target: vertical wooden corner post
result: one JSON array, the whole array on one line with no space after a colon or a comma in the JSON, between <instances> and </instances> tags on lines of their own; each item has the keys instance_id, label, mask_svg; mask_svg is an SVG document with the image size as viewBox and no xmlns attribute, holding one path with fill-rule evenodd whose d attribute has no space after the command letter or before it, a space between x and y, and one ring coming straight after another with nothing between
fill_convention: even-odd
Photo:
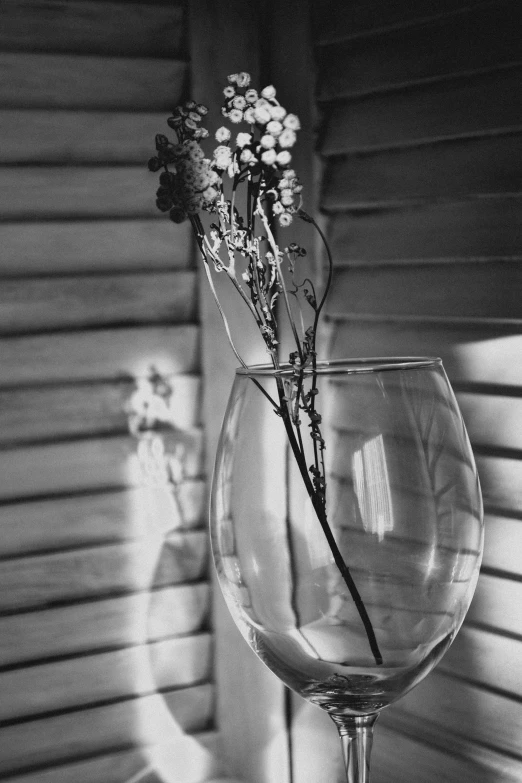
<instances>
[{"instance_id":1,"label":"vertical wooden corner post","mask_svg":"<svg viewBox=\"0 0 522 783\"><path fill-rule=\"evenodd\" d=\"M309 35L309 0L288 0L284 3L266 2L253 3L248 0L190 0L191 96L210 107L208 129L219 127L223 88L228 74L245 70L251 73L256 85L274 84L283 106L300 117L302 126L292 163L304 185L305 209L312 214L316 212L314 152L313 61ZM216 584L214 601L215 669L217 692L216 719L231 773L251 783L290 783L295 779L292 770L302 771L310 760L303 746L309 741L304 702L290 700L280 682L261 664L243 641L228 614ZM207 443L207 469L210 477L221 423L237 362L227 342L220 317L205 280L201 278L200 295L205 424ZM248 364L264 362L268 359L255 325L236 293L218 276L218 290L240 353ZM295 240L309 251L299 275L318 278L320 274L317 236L310 225L296 220L292 227L281 231L279 241L283 246ZM283 334L283 357L291 348L289 334ZM298 719L297 732L288 724L294 713ZM322 753L320 766L324 768L325 759Z\"/></svg>"}]
</instances>

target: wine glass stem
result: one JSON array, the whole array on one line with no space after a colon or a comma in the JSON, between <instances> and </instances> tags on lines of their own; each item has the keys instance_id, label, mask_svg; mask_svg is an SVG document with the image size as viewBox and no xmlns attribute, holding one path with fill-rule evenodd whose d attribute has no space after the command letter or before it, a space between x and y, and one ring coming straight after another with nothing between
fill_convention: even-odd
<instances>
[{"instance_id":1,"label":"wine glass stem","mask_svg":"<svg viewBox=\"0 0 522 783\"><path fill-rule=\"evenodd\" d=\"M358 717L348 716L331 715L337 727L341 741L344 762L346 770L347 783L370 783L370 764L373 735L373 727L378 716L376 713L371 715Z\"/></svg>"}]
</instances>

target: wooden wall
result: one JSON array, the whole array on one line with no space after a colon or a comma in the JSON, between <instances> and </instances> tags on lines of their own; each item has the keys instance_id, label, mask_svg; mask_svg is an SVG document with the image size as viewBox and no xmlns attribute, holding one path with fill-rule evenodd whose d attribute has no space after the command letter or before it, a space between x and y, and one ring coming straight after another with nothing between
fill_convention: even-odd
<instances>
[{"instance_id":1,"label":"wooden wall","mask_svg":"<svg viewBox=\"0 0 522 783\"><path fill-rule=\"evenodd\" d=\"M186 12L181 2L105 2L89 0L1 0L0 5L0 581L0 778L21 783L120 783L137 780L194 783L216 773L209 600L205 522L205 490L200 407L200 367L197 282L187 225L177 227L160 217L154 205L155 177L145 170L156 132L166 130L165 118L186 91L189 74ZM145 477L137 453L139 439L128 433L126 407L139 377L146 376L152 364L172 386L170 428L165 444L167 457L182 457L170 482L157 475Z\"/></svg>"},{"instance_id":2,"label":"wooden wall","mask_svg":"<svg viewBox=\"0 0 522 783\"><path fill-rule=\"evenodd\" d=\"M344 3L333 0L322 5L315 19L319 106L321 114L319 149L325 165L320 206L327 217L329 236L337 262L333 294L329 304L330 349L334 356L383 355L441 355L457 393L475 450L484 493L486 516L486 551L476 597L460 635L433 675L383 716L375 732L375 782L391 783L413 778L423 782L505 783L522 779L522 677L521 555L522 551L522 106L520 86L522 62L517 1L432 0L409 3L402 0Z\"/></svg>"}]
</instances>

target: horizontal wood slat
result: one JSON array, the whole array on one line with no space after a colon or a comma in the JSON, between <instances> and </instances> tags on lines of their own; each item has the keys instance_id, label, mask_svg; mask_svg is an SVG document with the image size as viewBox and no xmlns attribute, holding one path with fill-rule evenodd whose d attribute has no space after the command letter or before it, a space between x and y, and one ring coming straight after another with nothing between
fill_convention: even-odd
<instances>
[{"instance_id":1,"label":"horizontal wood slat","mask_svg":"<svg viewBox=\"0 0 522 783\"><path fill-rule=\"evenodd\" d=\"M43 163L51 164L98 163L132 163L144 165L154 152L155 133L164 132L170 133L166 124L166 113L154 114L142 112L101 112L50 110L29 110L19 109L0 111L0 122L2 141L2 148L0 152L0 162L12 164Z\"/></svg>"},{"instance_id":2,"label":"horizontal wood slat","mask_svg":"<svg viewBox=\"0 0 522 783\"><path fill-rule=\"evenodd\" d=\"M101 650L114 649L196 632L206 625L210 608L209 584L200 582L192 584L182 584L123 596L87 601L66 606L29 611L0 618L0 667Z\"/></svg>"},{"instance_id":3,"label":"horizontal wood slat","mask_svg":"<svg viewBox=\"0 0 522 783\"><path fill-rule=\"evenodd\" d=\"M159 5L134 2L87 2L77 0L3 0L2 7L3 26L0 32L0 49L7 51L37 51L85 53L89 55L104 54L112 56L159 57L176 58L184 51L183 7L179 4Z\"/></svg>"},{"instance_id":4,"label":"horizontal wood slat","mask_svg":"<svg viewBox=\"0 0 522 783\"><path fill-rule=\"evenodd\" d=\"M5 446L37 441L43 439L57 439L91 435L112 434L126 432L128 428L128 409L131 398L137 387L134 381L60 385L47 387L0 390L0 445ZM170 410L172 425L182 429L190 428L200 425L200 377L193 375L177 375L166 378L172 390Z\"/></svg>"},{"instance_id":5,"label":"horizontal wood slat","mask_svg":"<svg viewBox=\"0 0 522 783\"><path fill-rule=\"evenodd\" d=\"M35 717L41 713L74 708L131 696L147 695L161 689L190 686L208 680L210 672L210 634L192 636L161 641L112 652L101 653L4 672L0 674L0 686L3 696L0 712L0 721L7 721L23 717Z\"/></svg>"},{"instance_id":6,"label":"horizontal wood slat","mask_svg":"<svg viewBox=\"0 0 522 783\"><path fill-rule=\"evenodd\" d=\"M447 781L458 781L462 783L518 783L522 769L522 762L494 753L491 749L467 742L457 735L446 732L426 721L421 723L393 708L383 715L375 734L372 768L374 772L375 783L404 783L405 759L409 770L424 783L440 783L442 770Z\"/></svg>"},{"instance_id":7,"label":"horizontal wood slat","mask_svg":"<svg viewBox=\"0 0 522 783\"><path fill-rule=\"evenodd\" d=\"M522 583L518 581L503 579L483 573L479 579L477 587L466 621L498 632L515 635L518 639L522 638L520 623L520 609L522 597Z\"/></svg>"},{"instance_id":8,"label":"horizontal wood slat","mask_svg":"<svg viewBox=\"0 0 522 783\"><path fill-rule=\"evenodd\" d=\"M522 511L522 460L506 458L483 456L479 454L476 458L477 466L481 480L484 503L493 509L518 512Z\"/></svg>"},{"instance_id":9,"label":"horizontal wood slat","mask_svg":"<svg viewBox=\"0 0 522 783\"><path fill-rule=\"evenodd\" d=\"M426 24L390 32L384 35L321 46L318 52L320 70L319 95L324 100L396 88L406 84L437 79L464 71L477 71L520 60L520 44L517 34L517 3L512 1L503 3L488 3L470 10L469 14L458 18L451 16Z\"/></svg>"},{"instance_id":10,"label":"horizontal wood slat","mask_svg":"<svg viewBox=\"0 0 522 783\"><path fill-rule=\"evenodd\" d=\"M331 312L366 313L403 315L508 318L522 318L522 303L519 293L522 288L522 262L505 262L496 263L438 264L406 267L362 268L335 271L331 295L328 300L328 306Z\"/></svg>"},{"instance_id":11,"label":"horizontal wood slat","mask_svg":"<svg viewBox=\"0 0 522 783\"><path fill-rule=\"evenodd\" d=\"M522 258L522 198L495 198L423 205L401 209L376 210L349 214L338 213L332 216L329 237L334 258L339 263L362 263L366 264L405 260L420 261L438 259L453 263L460 258L517 257Z\"/></svg>"},{"instance_id":12,"label":"horizontal wood slat","mask_svg":"<svg viewBox=\"0 0 522 783\"><path fill-rule=\"evenodd\" d=\"M0 757L0 773L22 772L38 766L84 758L95 753L114 751L138 745L157 744L160 739L169 740L181 729L186 732L196 732L207 728L210 721L213 691L212 686L206 684L161 694L156 694L105 706L91 708L52 717L41 718L1 729L2 749Z\"/></svg>"},{"instance_id":13,"label":"horizontal wood slat","mask_svg":"<svg viewBox=\"0 0 522 783\"><path fill-rule=\"evenodd\" d=\"M148 534L164 535L175 530L188 530L202 526L206 523L205 512L206 489L204 480L184 480L175 486L142 488L53 499L39 500L35 502L18 502L0 506L0 559L26 554L106 543L123 542Z\"/></svg>"},{"instance_id":14,"label":"horizontal wood slat","mask_svg":"<svg viewBox=\"0 0 522 783\"><path fill-rule=\"evenodd\" d=\"M444 728L448 735L453 733L477 744L483 743L498 751L510 753L520 760L520 733L522 729L522 713L519 702L489 692L472 685L457 681L438 672L433 672L401 700L399 709L421 722L425 720L434 720ZM502 731L491 732L491 727L502 725Z\"/></svg>"},{"instance_id":15,"label":"horizontal wood slat","mask_svg":"<svg viewBox=\"0 0 522 783\"><path fill-rule=\"evenodd\" d=\"M522 520L494 515L486 515L486 529L483 566L503 572L511 573L522 578L522 564L520 556L522 549Z\"/></svg>"},{"instance_id":16,"label":"horizontal wood slat","mask_svg":"<svg viewBox=\"0 0 522 783\"><path fill-rule=\"evenodd\" d=\"M156 217L161 216L155 205L156 178L144 167L70 167L54 166L50 167L21 168L11 167L0 169L0 208L3 220L24 220L47 219L129 217Z\"/></svg>"},{"instance_id":17,"label":"horizontal wood slat","mask_svg":"<svg viewBox=\"0 0 522 783\"><path fill-rule=\"evenodd\" d=\"M24 222L23 227L18 223L0 223L0 243L3 249L0 265L0 276L10 276L119 271L178 268L189 267L191 263L191 239L189 222L177 226L168 219L131 220L102 220L89 221L51 222ZM149 180L147 190L149 197L153 195L153 182Z\"/></svg>"},{"instance_id":18,"label":"horizontal wood slat","mask_svg":"<svg viewBox=\"0 0 522 783\"><path fill-rule=\"evenodd\" d=\"M522 695L522 684L519 674L519 668L518 664L522 651L522 642L507 638L485 631L467 627L463 627L438 666L437 670L492 689L520 699Z\"/></svg>"},{"instance_id":19,"label":"horizontal wood slat","mask_svg":"<svg viewBox=\"0 0 522 783\"><path fill-rule=\"evenodd\" d=\"M173 532L164 539L151 535L140 540L9 560L0 563L0 612L11 612L28 607L34 608L96 597L107 597L114 593L128 593L197 580L205 577L207 566L207 537L204 531Z\"/></svg>"},{"instance_id":20,"label":"horizontal wood slat","mask_svg":"<svg viewBox=\"0 0 522 783\"><path fill-rule=\"evenodd\" d=\"M390 0L385 4L377 0L358 0L349 5L341 4L336 0L325 0L314 11L314 23L317 43L326 43L336 40L343 40L378 34L396 27L425 24L427 20L452 13L466 13L469 8L480 4L471 0L419 0L413 5L406 0Z\"/></svg>"},{"instance_id":21,"label":"horizontal wood slat","mask_svg":"<svg viewBox=\"0 0 522 783\"><path fill-rule=\"evenodd\" d=\"M503 69L472 78L438 83L384 96L373 96L366 99L336 103L328 113L325 125L325 134L321 149L323 155L345 154L354 152L456 138L478 134L482 135L510 128L520 128L522 124L518 102L512 99L518 92L522 74L520 66L509 69Z\"/></svg>"},{"instance_id":22,"label":"horizontal wood slat","mask_svg":"<svg viewBox=\"0 0 522 783\"><path fill-rule=\"evenodd\" d=\"M194 320L197 312L196 289L196 273L191 271L175 272L157 272L151 273L137 273L131 274L54 277L43 279L4 280L0 288L0 335L20 334L57 329L63 330L87 328L92 326L131 325L159 323L181 323Z\"/></svg>"},{"instance_id":23,"label":"horizontal wood slat","mask_svg":"<svg viewBox=\"0 0 522 783\"><path fill-rule=\"evenodd\" d=\"M334 358L376 356L441 356L451 381L513 385L522 386L522 369L519 359L522 349L522 336L520 328L488 325L485 318L483 324L462 324L446 319L430 323L429 319L365 319L358 317L354 319L338 319L331 324L332 334L328 353Z\"/></svg>"},{"instance_id":24,"label":"horizontal wood slat","mask_svg":"<svg viewBox=\"0 0 522 783\"><path fill-rule=\"evenodd\" d=\"M88 760L70 763L12 777L6 775L5 780L11 780L15 783L92 783L120 783L124 781L140 780L146 776L147 783L163 783L168 770L176 767L176 783L191 783L196 779L211 780L215 783L238 783L222 776L224 772L223 764L220 760L221 744L218 732L211 731L192 735L181 735L166 740L161 744L135 749L100 755Z\"/></svg>"},{"instance_id":25,"label":"horizontal wood slat","mask_svg":"<svg viewBox=\"0 0 522 783\"><path fill-rule=\"evenodd\" d=\"M4 53L0 53L0 108L73 109L151 111L170 111L180 102L185 86L187 67L185 62L178 60L112 57L80 55L24 53Z\"/></svg>"},{"instance_id":26,"label":"horizontal wood slat","mask_svg":"<svg viewBox=\"0 0 522 783\"><path fill-rule=\"evenodd\" d=\"M407 150L398 150L332 160L326 170L323 188L322 207L328 211L337 211L415 203L433 200L455 201L466 197L508 194L520 194L522 190L522 165L518 162L522 157L522 134L510 136L474 139L466 142L461 141Z\"/></svg>"},{"instance_id":27,"label":"horizontal wood slat","mask_svg":"<svg viewBox=\"0 0 522 783\"><path fill-rule=\"evenodd\" d=\"M193 373L199 368L198 339L198 328L192 325L179 326L130 328L85 331L9 338L0 339L0 364L3 376L0 380L0 386L6 387L47 382L65 382L83 380L113 380L146 376L153 365L162 375Z\"/></svg>"},{"instance_id":28,"label":"horizontal wood slat","mask_svg":"<svg viewBox=\"0 0 522 783\"><path fill-rule=\"evenodd\" d=\"M167 486L170 492L170 484L162 485L159 477L154 483L146 474L137 452L137 442L134 437L122 436L98 438L0 450L0 500L8 500L63 493L130 487L143 487L150 490ZM165 453L176 466L180 479L201 477L203 470L203 439L201 429L171 431L164 438ZM149 500L145 494L134 495L139 509L140 500Z\"/></svg>"},{"instance_id":29,"label":"horizontal wood slat","mask_svg":"<svg viewBox=\"0 0 522 783\"><path fill-rule=\"evenodd\" d=\"M487 395L460 393L457 396L461 411L465 420L468 433L473 444L477 446L486 446L496 448L506 448L518 450L522 453L522 428L519 424L522 420L522 398L493 395Z\"/></svg>"}]
</instances>

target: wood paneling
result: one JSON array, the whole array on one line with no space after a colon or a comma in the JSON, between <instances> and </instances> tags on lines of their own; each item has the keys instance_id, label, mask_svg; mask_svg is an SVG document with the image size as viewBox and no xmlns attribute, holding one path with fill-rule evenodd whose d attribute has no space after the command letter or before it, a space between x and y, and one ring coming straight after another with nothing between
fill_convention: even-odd
<instances>
[{"instance_id":1,"label":"wood paneling","mask_svg":"<svg viewBox=\"0 0 522 783\"><path fill-rule=\"evenodd\" d=\"M156 180L146 167L84 167L55 166L51 167L20 168L8 167L0 170L0 206L3 220L68 219L88 218L155 217L159 215L155 202Z\"/></svg>"},{"instance_id":2,"label":"wood paneling","mask_svg":"<svg viewBox=\"0 0 522 783\"><path fill-rule=\"evenodd\" d=\"M184 89L187 72L186 63L180 60L112 57L56 54L38 54L21 52L9 53L0 53L0 106L4 108L120 110L135 111L170 111L179 103Z\"/></svg>"},{"instance_id":3,"label":"wood paneling","mask_svg":"<svg viewBox=\"0 0 522 783\"><path fill-rule=\"evenodd\" d=\"M326 123L323 151L325 155L335 155L458 138L462 136L481 135L521 127L520 106L513 96L517 95L522 75L521 67L512 67L453 82L444 81L436 85L422 86L399 93L334 104Z\"/></svg>"},{"instance_id":4,"label":"wood paneling","mask_svg":"<svg viewBox=\"0 0 522 783\"><path fill-rule=\"evenodd\" d=\"M450 143L412 149L377 153L370 156L356 156L332 160L325 173L323 200L323 207L328 211L338 211L416 203L436 200L457 201L465 197L521 193L522 169L518 162L521 158L522 134L515 134L502 137L476 138L466 143L458 141Z\"/></svg>"},{"instance_id":5,"label":"wood paneling","mask_svg":"<svg viewBox=\"0 0 522 783\"><path fill-rule=\"evenodd\" d=\"M489 318L517 318L522 320L522 303L519 293L522 288L522 262L507 262L443 265L437 264L414 266L338 270L335 274L328 306L331 312L374 313L397 315L451 316L465 318L481 318L486 312Z\"/></svg>"},{"instance_id":6,"label":"wood paneling","mask_svg":"<svg viewBox=\"0 0 522 783\"><path fill-rule=\"evenodd\" d=\"M166 123L166 113L135 113L127 111L109 112L50 110L0 110L0 123L7 138L0 152L0 162L5 163L70 164L91 162L138 164L143 166L154 151L154 140L156 132L169 132Z\"/></svg>"},{"instance_id":7,"label":"wood paneling","mask_svg":"<svg viewBox=\"0 0 522 783\"><path fill-rule=\"evenodd\" d=\"M449 15L427 24L421 19L418 25L390 31L385 34L322 46L319 51L319 93L323 100L386 90L421 81L440 79L456 73L478 71L520 61L520 43L517 33L518 5L515 0L509 2L486 3L470 7L468 13L457 16Z\"/></svg>"},{"instance_id":8,"label":"wood paneling","mask_svg":"<svg viewBox=\"0 0 522 783\"><path fill-rule=\"evenodd\" d=\"M437 259L441 263L452 263L461 258L493 258L514 256L522 259L522 198L501 196L497 198L482 198L478 200L465 200L447 203L429 203L401 209L372 210L349 213L337 213L331 217L331 248L337 263L382 263L390 261L406 263Z\"/></svg>"},{"instance_id":9,"label":"wood paneling","mask_svg":"<svg viewBox=\"0 0 522 783\"><path fill-rule=\"evenodd\" d=\"M97 753L128 749L137 745L156 744L160 737L169 739L180 730L191 732L206 729L211 716L213 689L211 685L206 684L122 701L113 704L74 711L2 727L3 752L0 758L0 770L3 774L27 771L35 767L85 758Z\"/></svg>"},{"instance_id":10,"label":"wood paneling","mask_svg":"<svg viewBox=\"0 0 522 783\"><path fill-rule=\"evenodd\" d=\"M519 554L522 549L522 520L496 515L486 515L486 530L483 566L499 572L506 572L507 575L512 574L518 577L522 577L522 565Z\"/></svg>"},{"instance_id":11,"label":"wood paneling","mask_svg":"<svg viewBox=\"0 0 522 783\"><path fill-rule=\"evenodd\" d=\"M520 626L520 602L522 598L522 582L504 579L486 574L482 574L479 579L477 589L466 620L476 626L486 627L493 630L521 637Z\"/></svg>"},{"instance_id":12,"label":"wood paneling","mask_svg":"<svg viewBox=\"0 0 522 783\"><path fill-rule=\"evenodd\" d=\"M93 599L61 607L34 610L0 617L0 666L4 667L100 650L117 649L176 636L193 634L206 626L210 608L209 585L204 582L181 584L117 597Z\"/></svg>"},{"instance_id":13,"label":"wood paneling","mask_svg":"<svg viewBox=\"0 0 522 783\"><path fill-rule=\"evenodd\" d=\"M113 380L146 376L152 365L164 375L196 372L198 368L198 329L193 325L182 325L119 329L108 329L5 338L0 341L0 363L3 369L2 386L7 387L33 383L103 380Z\"/></svg>"},{"instance_id":14,"label":"wood paneling","mask_svg":"<svg viewBox=\"0 0 522 783\"><path fill-rule=\"evenodd\" d=\"M191 246L188 223L177 225L167 220L136 220L130 219L108 220L77 221L27 222L0 223L0 241L3 251L0 260L0 272L2 276L18 277L31 275L119 271L167 269L189 267L191 263ZM149 192L153 185L149 179Z\"/></svg>"},{"instance_id":15,"label":"wood paneling","mask_svg":"<svg viewBox=\"0 0 522 783\"><path fill-rule=\"evenodd\" d=\"M182 54L186 45L183 9L180 3L161 5L136 2L86 2L82 0L2 0L0 7L3 23L0 33L0 49L7 51L73 52L77 54L97 55L175 58Z\"/></svg>"}]
</instances>

